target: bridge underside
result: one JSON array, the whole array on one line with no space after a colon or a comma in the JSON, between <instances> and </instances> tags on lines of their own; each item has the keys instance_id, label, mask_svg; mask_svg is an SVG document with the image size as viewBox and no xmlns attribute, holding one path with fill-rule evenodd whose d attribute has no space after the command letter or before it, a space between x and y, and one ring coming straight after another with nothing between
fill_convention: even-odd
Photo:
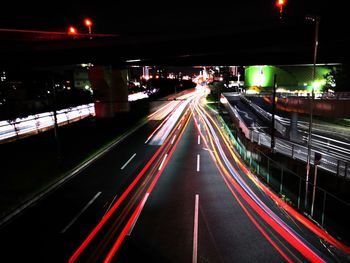
<instances>
[{"instance_id":1,"label":"bridge underside","mask_svg":"<svg viewBox=\"0 0 350 263\"><path fill-rule=\"evenodd\" d=\"M85 37L50 40L31 41L18 39L5 41L0 33L0 54L1 58L0 66L14 67L63 65L83 63L90 63L104 65L124 66L133 65L161 65L176 66L219 65L272 65L309 64L313 63L314 33L314 24L303 21L288 23L263 25L259 28L248 28L238 31L233 28L208 32L204 31L200 32L181 33L171 32L148 35L133 35L97 36L92 39ZM344 40L320 34L320 38L317 59L317 63L345 63L345 55L347 48Z\"/></svg>"}]
</instances>

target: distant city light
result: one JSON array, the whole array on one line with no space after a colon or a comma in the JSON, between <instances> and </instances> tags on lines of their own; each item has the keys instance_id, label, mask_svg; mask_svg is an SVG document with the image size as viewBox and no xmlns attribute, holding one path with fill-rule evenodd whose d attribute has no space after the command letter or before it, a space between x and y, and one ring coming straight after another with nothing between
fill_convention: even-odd
<instances>
[{"instance_id":1,"label":"distant city light","mask_svg":"<svg viewBox=\"0 0 350 263\"><path fill-rule=\"evenodd\" d=\"M87 68L95 66L91 63L83 63L82 62L81 67L85 68L86 67Z\"/></svg>"},{"instance_id":2,"label":"distant city light","mask_svg":"<svg viewBox=\"0 0 350 263\"><path fill-rule=\"evenodd\" d=\"M127 63L135 62L139 62L142 60L140 59L132 59L130 60L126 60Z\"/></svg>"}]
</instances>

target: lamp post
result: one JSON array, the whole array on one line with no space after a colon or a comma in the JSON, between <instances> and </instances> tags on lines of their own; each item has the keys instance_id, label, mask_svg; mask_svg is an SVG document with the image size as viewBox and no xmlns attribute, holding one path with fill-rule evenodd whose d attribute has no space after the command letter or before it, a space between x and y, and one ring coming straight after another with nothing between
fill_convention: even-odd
<instances>
[{"instance_id":1,"label":"lamp post","mask_svg":"<svg viewBox=\"0 0 350 263\"><path fill-rule=\"evenodd\" d=\"M314 88L313 86L315 81L316 75L316 62L317 58L318 40L319 25L320 17L316 16L306 16L305 18L314 22L315 22L315 35L314 44L313 59L312 88L311 92L310 111L309 130L308 134L307 151L307 165L306 178L305 199L305 209L307 208L308 196L308 186L310 170L311 155L312 133L313 110L314 98Z\"/></svg>"},{"instance_id":2,"label":"lamp post","mask_svg":"<svg viewBox=\"0 0 350 263\"><path fill-rule=\"evenodd\" d=\"M88 31L90 36L90 40L92 37L91 36L92 30L91 32L92 22L91 20L87 18L87 19L84 20L85 25L88 27Z\"/></svg>"},{"instance_id":3,"label":"lamp post","mask_svg":"<svg viewBox=\"0 0 350 263\"><path fill-rule=\"evenodd\" d=\"M277 0L276 6L277 5L279 7L280 11L280 19L282 19L283 9L284 4L285 6L285 0Z\"/></svg>"}]
</instances>

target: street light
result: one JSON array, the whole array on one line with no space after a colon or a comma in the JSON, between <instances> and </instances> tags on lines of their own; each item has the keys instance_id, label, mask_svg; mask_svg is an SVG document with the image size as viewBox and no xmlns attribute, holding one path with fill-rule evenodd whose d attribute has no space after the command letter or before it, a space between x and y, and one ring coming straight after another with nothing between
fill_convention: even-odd
<instances>
[{"instance_id":1,"label":"street light","mask_svg":"<svg viewBox=\"0 0 350 263\"><path fill-rule=\"evenodd\" d=\"M68 28L68 34L71 35L76 35L77 33L77 31L75 27L71 26Z\"/></svg>"},{"instance_id":2,"label":"street light","mask_svg":"<svg viewBox=\"0 0 350 263\"><path fill-rule=\"evenodd\" d=\"M313 57L313 64L312 83L311 88L312 88L311 92L310 113L309 127L308 138L307 147L308 145L307 160L306 182L305 199L305 210L307 206L308 192L308 185L310 169L311 154L312 130L313 113L314 95L314 88L313 86L315 81L316 75L316 62L317 58L318 40L319 25L320 17L318 16L306 16L305 18L314 22L315 22L315 33Z\"/></svg>"},{"instance_id":3,"label":"street light","mask_svg":"<svg viewBox=\"0 0 350 263\"><path fill-rule=\"evenodd\" d=\"M276 6L277 5L280 9L280 19L282 19L283 6L285 5L285 0L277 0Z\"/></svg>"},{"instance_id":4,"label":"street light","mask_svg":"<svg viewBox=\"0 0 350 263\"><path fill-rule=\"evenodd\" d=\"M91 20L87 18L87 19L84 20L85 25L88 27L88 31L91 39L91 33L92 21Z\"/></svg>"}]
</instances>

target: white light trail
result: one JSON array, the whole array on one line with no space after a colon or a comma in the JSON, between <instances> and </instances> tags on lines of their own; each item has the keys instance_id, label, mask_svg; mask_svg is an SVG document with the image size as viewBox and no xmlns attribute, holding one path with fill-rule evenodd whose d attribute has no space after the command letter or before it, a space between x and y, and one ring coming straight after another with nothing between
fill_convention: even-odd
<instances>
[{"instance_id":1,"label":"white light trail","mask_svg":"<svg viewBox=\"0 0 350 263\"><path fill-rule=\"evenodd\" d=\"M62 234L66 232L74 223L88 207L99 197L102 192L98 192L83 208L71 221L61 232Z\"/></svg>"},{"instance_id":2,"label":"white light trail","mask_svg":"<svg viewBox=\"0 0 350 263\"><path fill-rule=\"evenodd\" d=\"M158 169L159 170L161 170L162 166L163 166L164 162L166 159L168 154L165 154L165 155Z\"/></svg>"}]
</instances>

